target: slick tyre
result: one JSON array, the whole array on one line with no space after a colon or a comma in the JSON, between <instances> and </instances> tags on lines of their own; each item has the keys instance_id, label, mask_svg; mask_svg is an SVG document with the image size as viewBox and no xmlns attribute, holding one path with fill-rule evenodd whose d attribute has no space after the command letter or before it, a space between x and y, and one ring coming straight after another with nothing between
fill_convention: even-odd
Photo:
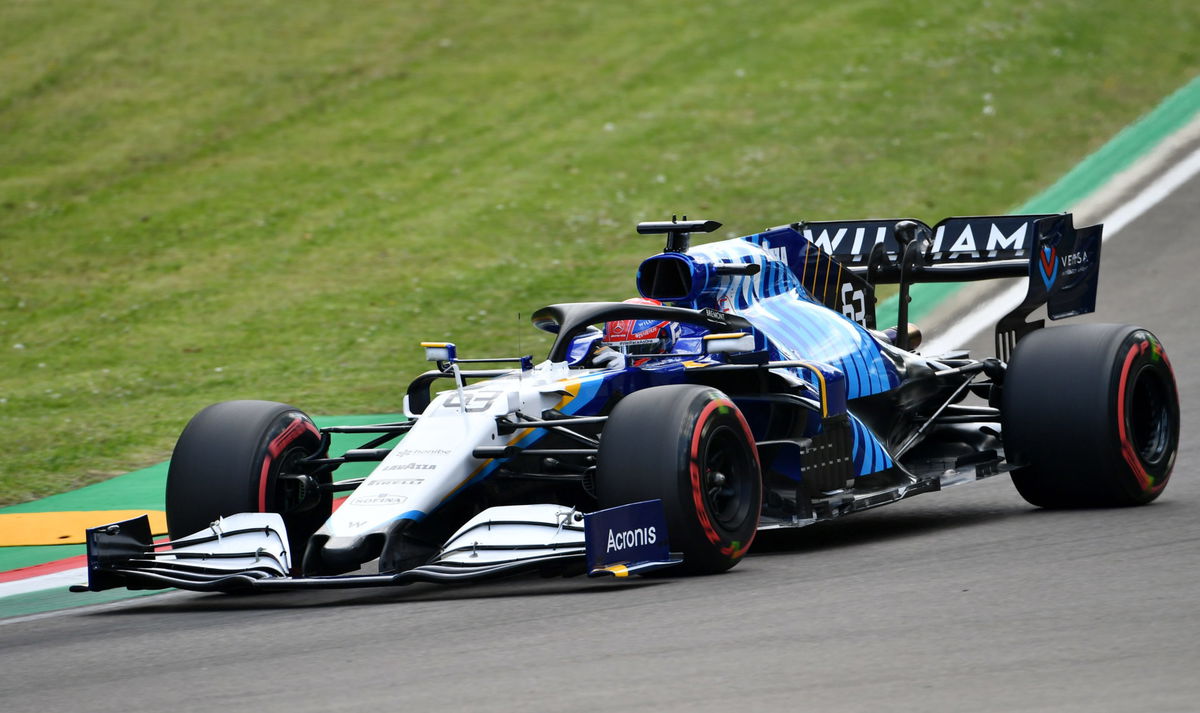
<instances>
[{"instance_id":1,"label":"slick tyre","mask_svg":"<svg viewBox=\"0 0 1200 713\"><path fill-rule=\"evenodd\" d=\"M1134 325L1088 324L1044 329L1029 334L1018 344L1005 377L1002 400L1003 436L1008 462L1024 465L1011 473L1019 493L1032 505L1049 508L1113 507L1146 504L1159 496L1167 484L1173 467L1179 438L1179 400L1174 376L1164 348L1153 334Z\"/></svg>"},{"instance_id":2,"label":"slick tyre","mask_svg":"<svg viewBox=\"0 0 1200 713\"><path fill-rule=\"evenodd\" d=\"M616 404L602 433L598 456L596 483L599 504L603 508L660 498L664 505L671 550L683 552L683 564L669 571L693 574L719 573L733 567L748 550L757 530L762 498L762 484L754 439L743 415L727 396L713 388L696 385L668 385L635 392Z\"/></svg>"},{"instance_id":3,"label":"slick tyre","mask_svg":"<svg viewBox=\"0 0 1200 713\"><path fill-rule=\"evenodd\" d=\"M305 492L296 480L280 478L282 474L303 473L300 461L319 452L323 441L311 418L293 407L281 403L243 400L214 404L199 412L186 426L175 447L169 466L166 491L166 519L172 540L202 530L219 517L245 512L272 512L281 514L287 527L293 562L299 562L309 537L332 513L332 494ZM320 484L332 482L328 472L316 478Z\"/></svg>"}]
</instances>

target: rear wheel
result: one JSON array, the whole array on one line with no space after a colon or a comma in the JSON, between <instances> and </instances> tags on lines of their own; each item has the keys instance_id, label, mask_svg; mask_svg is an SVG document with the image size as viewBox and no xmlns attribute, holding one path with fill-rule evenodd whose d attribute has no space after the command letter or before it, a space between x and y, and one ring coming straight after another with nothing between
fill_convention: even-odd
<instances>
[{"instance_id":1,"label":"rear wheel","mask_svg":"<svg viewBox=\"0 0 1200 713\"><path fill-rule=\"evenodd\" d=\"M177 443L170 462L166 490L166 516L170 535L173 540L202 530L219 517L245 512L272 512L281 514L287 527L293 563L299 563L308 539L332 513L332 495L307 488L303 479L284 478L280 476L305 472L300 461L317 453L323 440L309 416L291 406L265 401L231 401L212 405L198 413L186 426ZM318 484L331 482L330 472L315 477Z\"/></svg>"},{"instance_id":2,"label":"rear wheel","mask_svg":"<svg viewBox=\"0 0 1200 713\"><path fill-rule=\"evenodd\" d=\"M696 385L670 385L634 392L616 405L603 431L598 455L597 494L602 509L656 498L663 500L671 547L685 555L681 571L699 574L720 572L731 568L744 556L754 538L761 508L762 488L759 465L751 431L738 408L720 390Z\"/></svg>"},{"instance_id":3,"label":"rear wheel","mask_svg":"<svg viewBox=\"0 0 1200 713\"><path fill-rule=\"evenodd\" d=\"M1173 468L1179 435L1179 401L1172 369L1159 340L1147 330L1127 325L1085 324L1039 330L1026 336L1018 345L1006 374L1002 403L1004 444L1009 462L1024 465L1011 474L1018 491L1030 504L1051 508L1106 507L1148 504L1164 490Z\"/></svg>"}]
</instances>

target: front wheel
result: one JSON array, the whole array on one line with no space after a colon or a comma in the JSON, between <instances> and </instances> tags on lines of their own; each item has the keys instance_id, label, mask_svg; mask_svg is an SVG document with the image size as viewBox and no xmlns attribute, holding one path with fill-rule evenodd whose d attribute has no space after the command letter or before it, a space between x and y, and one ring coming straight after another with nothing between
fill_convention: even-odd
<instances>
[{"instance_id":1,"label":"front wheel","mask_svg":"<svg viewBox=\"0 0 1200 713\"><path fill-rule=\"evenodd\" d=\"M696 385L668 385L634 392L615 406L602 433L598 456L596 485L599 503L602 508L661 498L666 514L669 540L673 549L683 552L681 571L694 574L717 573L731 568L744 556L756 534L761 506L762 486L754 438L744 417L730 399L717 389Z\"/></svg>"},{"instance_id":2,"label":"front wheel","mask_svg":"<svg viewBox=\"0 0 1200 713\"><path fill-rule=\"evenodd\" d=\"M1173 372L1163 346L1151 332L1131 325L1087 324L1043 329L1029 334L1019 343L1007 371L1002 398L1003 437L1008 461L1023 466L1012 472L1012 480L1020 493L1030 504L1050 508L1108 507L1146 504L1160 495L1171 475L1179 439L1179 400Z\"/></svg>"},{"instance_id":3,"label":"front wheel","mask_svg":"<svg viewBox=\"0 0 1200 713\"><path fill-rule=\"evenodd\" d=\"M166 519L172 540L203 530L220 517L246 512L271 512L283 515L293 562L299 562L308 539L332 513L332 494L308 491L305 480L280 476L303 474L302 460L317 453L321 447L321 433L306 414L283 403L243 400L214 404L199 412L186 426L175 447L169 466L166 493ZM316 484L330 484L332 475L326 472L315 477Z\"/></svg>"}]
</instances>

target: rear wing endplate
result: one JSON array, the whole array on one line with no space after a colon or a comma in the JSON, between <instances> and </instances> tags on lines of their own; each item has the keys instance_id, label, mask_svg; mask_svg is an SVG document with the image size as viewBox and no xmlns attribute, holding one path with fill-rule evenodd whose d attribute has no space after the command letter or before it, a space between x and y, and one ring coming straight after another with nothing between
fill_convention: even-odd
<instances>
[{"instance_id":1,"label":"rear wing endplate","mask_svg":"<svg viewBox=\"0 0 1200 713\"><path fill-rule=\"evenodd\" d=\"M996 356L1005 361L1009 360L1018 341L1027 334L1044 326L1044 320L1025 321L1031 312L1045 304L1048 318L1055 320L1094 312L1097 294L1103 226L1099 224L1075 229L1070 213L1036 220L1036 251L1030 256L1027 292L1021 304L996 323Z\"/></svg>"}]
</instances>

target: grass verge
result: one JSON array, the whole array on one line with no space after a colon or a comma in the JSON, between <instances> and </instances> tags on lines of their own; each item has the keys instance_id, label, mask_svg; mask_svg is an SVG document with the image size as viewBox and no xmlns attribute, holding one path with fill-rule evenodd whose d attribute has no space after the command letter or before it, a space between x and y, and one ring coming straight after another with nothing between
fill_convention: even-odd
<instances>
[{"instance_id":1,"label":"grass verge","mask_svg":"<svg viewBox=\"0 0 1200 713\"><path fill-rule=\"evenodd\" d=\"M1004 211L1045 186L1200 70L1200 6L1195 3L910 1L856 0L840 3L714 0L703 4L518 1L425 3L141 2L115 6L0 0L0 453L0 505L44 496L164 459L186 419L209 402L244 397L284 400L317 414L396 411L409 376L421 369L418 339L452 338L465 356L545 350L546 341L517 316L552 301L630 297L637 260L660 246L632 234L633 223L677 213L722 220L734 235L797 219L906 215L934 221L945 215Z\"/></svg>"}]
</instances>

